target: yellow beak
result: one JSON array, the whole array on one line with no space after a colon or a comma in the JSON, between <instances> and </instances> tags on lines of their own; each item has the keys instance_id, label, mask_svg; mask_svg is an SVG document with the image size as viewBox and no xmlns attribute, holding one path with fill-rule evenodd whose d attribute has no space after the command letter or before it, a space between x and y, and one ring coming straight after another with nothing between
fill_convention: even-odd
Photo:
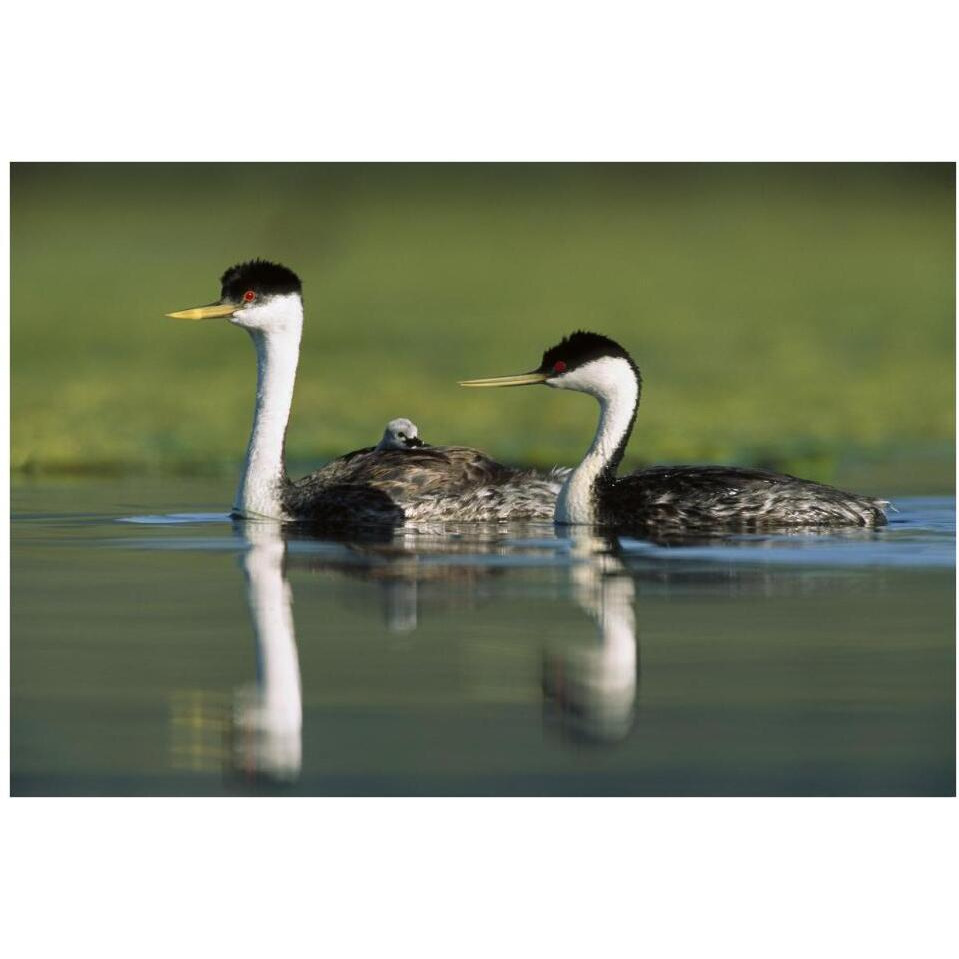
<instances>
[{"instance_id":1,"label":"yellow beak","mask_svg":"<svg viewBox=\"0 0 959 959\"><path fill-rule=\"evenodd\" d=\"M169 318L195 320L200 320L218 318L229 316L236 312L239 308L233 304L214 303L207 305L166 314Z\"/></svg>"},{"instance_id":2,"label":"yellow beak","mask_svg":"<svg viewBox=\"0 0 959 959\"><path fill-rule=\"evenodd\" d=\"M460 381L459 386L480 388L497 387L506 387L541 384L546 382L548 378L547 374L534 372L517 375Z\"/></svg>"}]
</instances>

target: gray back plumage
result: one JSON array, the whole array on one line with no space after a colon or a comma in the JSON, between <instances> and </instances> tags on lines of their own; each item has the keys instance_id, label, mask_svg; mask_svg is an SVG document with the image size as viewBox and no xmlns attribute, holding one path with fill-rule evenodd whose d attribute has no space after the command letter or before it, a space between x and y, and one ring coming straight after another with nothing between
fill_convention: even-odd
<instances>
[{"instance_id":1,"label":"gray back plumage","mask_svg":"<svg viewBox=\"0 0 959 959\"><path fill-rule=\"evenodd\" d=\"M546 474L504 466L474 448L447 446L396 450L362 449L335 459L317 471L287 487L283 500L290 512L300 516L310 514L314 502L324 513L333 508L329 505L348 491L352 507L342 506L343 511L358 506L366 517L382 511L389 522L398 508L407 520L551 520L565 471Z\"/></svg>"},{"instance_id":2,"label":"gray back plumage","mask_svg":"<svg viewBox=\"0 0 959 959\"><path fill-rule=\"evenodd\" d=\"M659 527L752 529L794 526L880 526L886 524L885 501L850 493L834 487L762 469L715 466L674 466L649 468L603 484L597 491L602 519L609 524Z\"/></svg>"}]
</instances>

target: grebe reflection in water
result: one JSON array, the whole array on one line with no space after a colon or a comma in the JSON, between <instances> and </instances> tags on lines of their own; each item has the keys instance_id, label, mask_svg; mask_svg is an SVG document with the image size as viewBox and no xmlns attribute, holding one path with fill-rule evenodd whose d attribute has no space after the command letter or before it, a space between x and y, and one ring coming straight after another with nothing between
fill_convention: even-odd
<instances>
[{"instance_id":1,"label":"grebe reflection in water","mask_svg":"<svg viewBox=\"0 0 959 959\"><path fill-rule=\"evenodd\" d=\"M595 623L596 635L549 647L544 657L543 686L547 723L557 722L559 730L566 738L585 744L615 743L625 738L633 727L638 686L639 655L634 609L635 592L633 579L615 553L616 539L596 535L590 528L574 527L565 533L571 541L570 584L574 601Z\"/></svg>"},{"instance_id":2,"label":"grebe reflection in water","mask_svg":"<svg viewBox=\"0 0 959 959\"><path fill-rule=\"evenodd\" d=\"M595 628L559 646L547 640L544 652L544 721L577 743L607 743L622 740L632 728L637 692L638 651L633 607L634 583L615 554L615 542L578 528L570 532L571 545L568 572L572 599L595 624ZM291 589L285 573L288 539L307 539L305 534L271 522L237 522L235 527L247 546L241 561L246 580L248 605L257 649L257 678L255 686L238 692L234 712L231 766L248 777L283 782L295 781L301 773L303 708ZM502 553L505 545L502 531L492 531L467 543L447 539L393 534L387 542L343 543L344 555L318 557L308 549L296 552L294 561L315 573L334 572L380 587L387 628L392 632L413 632L419 624L419 585L455 583L460 603L489 593L476 587L498 569L462 563L465 554ZM543 547L517 547L520 553ZM442 562L442 553L451 555L448 565ZM443 597L431 588L434 600Z\"/></svg>"},{"instance_id":3,"label":"grebe reflection in water","mask_svg":"<svg viewBox=\"0 0 959 959\"><path fill-rule=\"evenodd\" d=\"M284 572L285 543L278 525L270 522L234 524L248 545L241 561L246 580L248 604L256 643L257 674L255 686L238 691L234 711L234 745L232 761L237 771L279 780L292 780L298 777L302 761L302 700L300 670L292 612L292 594Z\"/></svg>"}]
</instances>

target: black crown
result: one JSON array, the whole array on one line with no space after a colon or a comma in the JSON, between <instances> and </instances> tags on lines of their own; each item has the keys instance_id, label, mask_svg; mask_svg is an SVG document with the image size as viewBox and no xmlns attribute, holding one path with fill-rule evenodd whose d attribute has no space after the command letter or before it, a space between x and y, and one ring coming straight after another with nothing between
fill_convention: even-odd
<instances>
[{"instance_id":1,"label":"black crown","mask_svg":"<svg viewBox=\"0 0 959 959\"><path fill-rule=\"evenodd\" d=\"M539 372L553 372L556 362L565 363L566 370L570 370L602 357L620 357L626 359L635 369L635 364L625 349L615 341L601 334L584 331L577 331L564 338L561 342L545 351Z\"/></svg>"},{"instance_id":2,"label":"black crown","mask_svg":"<svg viewBox=\"0 0 959 959\"><path fill-rule=\"evenodd\" d=\"M255 259L250 261L233 266L226 270L221 278L222 298L237 302L241 301L244 293L251 290L261 295L282 295L301 292L302 286L299 277L291 270L279 264L260 259Z\"/></svg>"}]
</instances>

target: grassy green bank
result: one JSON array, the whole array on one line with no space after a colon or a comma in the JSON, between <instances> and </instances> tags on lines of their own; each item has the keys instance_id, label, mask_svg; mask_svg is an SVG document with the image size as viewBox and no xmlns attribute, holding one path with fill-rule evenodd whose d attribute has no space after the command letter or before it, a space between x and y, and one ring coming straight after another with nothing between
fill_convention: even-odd
<instances>
[{"instance_id":1,"label":"grassy green bank","mask_svg":"<svg viewBox=\"0 0 959 959\"><path fill-rule=\"evenodd\" d=\"M951 486L954 427L954 167L947 165L684 166L14 165L12 179L12 466L17 472L231 470L243 451L252 407L253 357L246 335L224 323L188 324L164 319L163 312L215 299L222 268L257 254L286 262L304 278L307 322L288 453L304 464L374 441L389 417L409 415L432 443L469 442L508 460L545 464L574 462L590 437L596 413L589 400L538 389L478 395L456 388L456 379L526 370L561 335L580 326L606 332L628 345L645 373L645 393L630 463L701 460L771 463L827 480L856 470L894 476L918 493Z\"/></svg>"}]
</instances>

